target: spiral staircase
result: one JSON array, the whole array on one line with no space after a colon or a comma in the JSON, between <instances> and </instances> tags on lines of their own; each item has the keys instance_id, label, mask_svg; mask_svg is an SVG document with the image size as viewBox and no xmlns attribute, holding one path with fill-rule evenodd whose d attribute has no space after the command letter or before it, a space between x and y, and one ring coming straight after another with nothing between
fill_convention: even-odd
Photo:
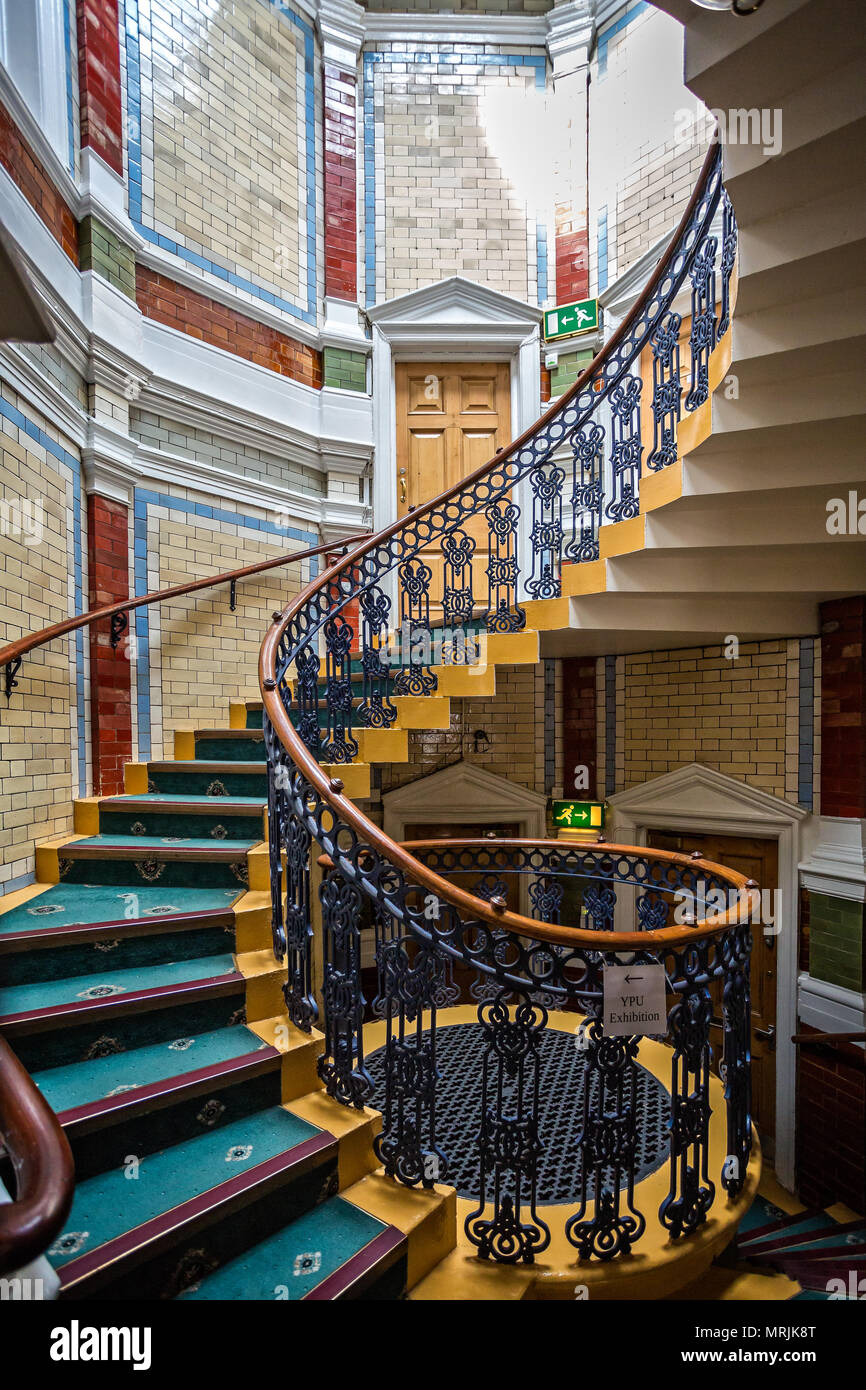
<instances>
[{"instance_id":1,"label":"spiral staircase","mask_svg":"<svg viewBox=\"0 0 866 1390\"><path fill-rule=\"evenodd\" d=\"M174 760L127 768L126 796L78 802L74 835L40 847L36 884L0 904L0 1031L49 1103L75 1156L77 1183L70 1211L55 1209L48 1253L63 1298L295 1299L786 1298L798 1295L801 1263L754 1257L789 1250L780 1214L755 1208L761 1149L750 1118L748 973L753 884L701 858L592 841L393 843L363 808L375 766L408 760L416 732L448 727L455 701L496 691L497 669L557 654L630 651L721 640L735 626L740 638L814 632L817 599L862 588L863 541L827 534L825 496L858 483L862 373L854 370L865 264L854 221L865 102L851 70L858 39L825 22L840 6L796 0L723 29L681 0L664 3L687 27L687 77L711 106L785 101L786 144L770 165L753 148L727 148L712 147L682 221L630 314L578 381L530 430L458 486L353 547L277 615L262 644L258 691L231 704L225 729L178 732ZM667 984L667 1037L605 1036L601 1007L606 967L663 965ZM735 898L728 913L707 914L701 883ZM388 658L394 633L407 627L413 640L399 665ZM724 1056L712 1059L710 1020L724 1016ZM375 981L362 971L362 940L376 940ZM716 391L735 371L737 399Z\"/></svg>"}]
</instances>

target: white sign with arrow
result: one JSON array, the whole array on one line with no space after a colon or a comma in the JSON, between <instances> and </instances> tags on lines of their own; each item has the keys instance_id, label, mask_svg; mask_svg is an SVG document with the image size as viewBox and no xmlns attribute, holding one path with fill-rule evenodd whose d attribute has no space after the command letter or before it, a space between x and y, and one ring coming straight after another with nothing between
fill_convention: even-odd
<instances>
[{"instance_id":1,"label":"white sign with arrow","mask_svg":"<svg viewBox=\"0 0 866 1390\"><path fill-rule=\"evenodd\" d=\"M618 966L605 964L603 975L603 1029L606 1036L646 1035L663 1037L667 1032L666 979L664 967L659 963Z\"/></svg>"}]
</instances>

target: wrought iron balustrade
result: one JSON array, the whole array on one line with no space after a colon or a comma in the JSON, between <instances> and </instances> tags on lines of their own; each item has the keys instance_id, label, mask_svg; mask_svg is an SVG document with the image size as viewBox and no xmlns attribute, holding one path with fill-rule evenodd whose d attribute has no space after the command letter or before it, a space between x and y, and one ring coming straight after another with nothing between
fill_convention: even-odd
<instances>
[{"instance_id":1,"label":"wrought iron balustrade","mask_svg":"<svg viewBox=\"0 0 866 1390\"><path fill-rule=\"evenodd\" d=\"M275 953L289 964L288 1009L297 1026L309 1029L317 1017L311 970L311 857L325 852L329 869L322 885L324 1082L335 1099L355 1106L369 1102L373 1080L364 1055L364 1018L373 1013L386 1020L384 1126L377 1145L386 1173L409 1185L447 1180L449 1156L437 1123L437 1013L462 995L464 973L484 1031L483 1090L478 1132L478 1204L466 1230L481 1254L500 1260L533 1260L550 1238L537 1199L539 1072L551 1008L581 1013L586 1073L575 1162L582 1183L567 1234L581 1258L611 1259L633 1248L650 1216L637 1208L639 1040L604 1036L600 1012L603 966L620 958L664 964L670 999L670 1190L656 1215L672 1236L688 1235L702 1224L720 1185L734 1196L743 1183L749 1156L748 921L671 922L671 895L689 890L698 868L712 885L742 893L746 881L721 868L650 850L483 842L471 867L477 891L467 891L441 849L397 845L354 804L337 772L356 758L360 729L387 729L397 720L397 699L435 695L440 665L460 659L461 643L447 640L448 657L436 656L444 628L508 635L528 627L527 604L561 595L563 565L598 559L601 527L627 521L639 511L642 467L655 471L675 462L679 421L708 399L711 357L730 315L737 228L722 185L721 150L711 149L681 224L634 309L569 391L536 424L467 479L378 532L310 584L276 619L262 646L260 670L271 793L269 827ZM711 989L723 990L728 1158L724 1173L708 1172ZM359 932L368 908L377 940L378 986L372 999L363 998ZM510 881L523 883L529 915L507 909ZM691 295L690 320L684 340L682 296ZM406 634L395 664L392 638ZM681 357L688 353L688 380L681 382Z\"/></svg>"}]
</instances>

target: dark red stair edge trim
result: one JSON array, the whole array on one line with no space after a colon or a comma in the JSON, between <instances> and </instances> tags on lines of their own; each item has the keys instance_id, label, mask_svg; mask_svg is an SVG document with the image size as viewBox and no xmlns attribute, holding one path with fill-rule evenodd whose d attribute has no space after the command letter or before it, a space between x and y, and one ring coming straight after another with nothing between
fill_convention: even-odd
<instances>
[{"instance_id":1,"label":"dark red stair edge trim","mask_svg":"<svg viewBox=\"0 0 866 1390\"><path fill-rule=\"evenodd\" d=\"M279 1060L282 1055L278 1049L269 1045L235 1058L174 1076L112 1097L106 1097L58 1113L58 1119L64 1128L78 1125L107 1114L121 1114L125 1111L134 1112L154 1100L204 1084L208 1086L252 1065Z\"/></svg>"},{"instance_id":2,"label":"dark red stair edge trim","mask_svg":"<svg viewBox=\"0 0 866 1390\"><path fill-rule=\"evenodd\" d=\"M387 1260L386 1266L393 1262L386 1257L399 1255L407 1244L407 1237L395 1227L389 1226L313 1289L304 1295L304 1301L330 1301L339 1297L366 1275L372 1272L376 1266Z\"/></svg>"},{"instance_id":3,"label":"dark red stair edge trim","mask_svg":"<svg viewBox=\"0 0 866 1390\"><path fill-rule=\"evenodd\" d=\"M781 1235L778 1240L764 1244L752 1253L743 1249L743 1254L748 1258L755 1260L788 1249L792 1250L796 1248L807 1251L809 1245L828 1236L842 1236L850 1231L863 1230L865 1223L862 1219L842 1224L833 1222L832 1218L828 1218L828 1226L807 1232L795 1233L787 1237Z\"/></svg>"},{"instance_id":4,"label":"dark red stair edge trim","mask_svg":"<svg viewBox=\"0 0 866 1390\"><path fill-rule=\"evenodd\" d=\"M136 934L132 928L164 925L186 927L192 925L206 927L235 925L235 915L233 905L228 908L120 919L91 923L71 923L54 927L39 927L8 933L0 933L0 954L9 943L27 942L35 946L43 942L50 945L55 936L80 934L85 942L90 935L97 935L123 928L130 934ZM235 901L247 891L240 888Z\"/></svg>"},{"instance_id":5,"label":"dark red stair edge trim","mask_svg":"<svg viewBox=\"0 0 866 1390\"><path fill-rule=\"evenodd\" d=\"M853 1271L859 1282L863 1275L863 1266L839 1261L824 1265L807 1263L787 1264L781 1272L787 1277L799 1283L803 1289L817 1291L826 1290L826 1282L832 1278L841 1278L847 1282L850 1275Z\"/></svg>"},{"instance_id":6,"label":"dark red stair edge trim","mask_svg":"<svg viewBox=\"0 0 866 1390\"><path fill-rule=\"evenodd\" d=\"M221 848L219 841L214 842L214 847L185 848L181 845L150 846L138 848L133 844L86 845L80 842L73 842L58 849L59 857L78 861L151 860L170 862L216 863L239 862L253 849L264 842L259 837L244 848Z\"/></svg>"},{"instance_id":7,"label":"dark red stair edge trim","mask_svg":"<svg viewBox=\"0 0 866 1390\"><path fill-rule=\"evenodd\" d=\"M331 1149L336 1156L337 1140L328 1131L321 1131L301 1143L204 1192L104 1243L90 1252L68 1262L57 1269L62 1289L92 1275L108 1263L114 1263L136 1250L226 1204L246 1192L281 1175L309 1166L311 1161Z\"/></svg>"},{"instance_id":8,"label":"dark red stair edge trim","mask_svg":"<svg viewBox=\"0 0 866 1390\"><path fill-rule=\"evenodd\" d=\"M157 1003L164 998L178 996L178 1002L186 1002L186 996L198 993L218 997L222 993L234 993L234 987L245 984L245 977L236 969L223 974L116 995L106 996L99 999L77 1001L8 1015L0 1015L0 1025L4 1030L30 1032L35 1030L26 1026L56 1021L59 1027L63 1020L81 1013L96 1014L98 1018L120 1016L133 1010L122 1006L147 1004L151 1001Z\"/></svg>"},{"instance_id":9,"label":"dark red stair edge trim","mask_svg":"<svg viewBox=\"0 0 866 1390\"><path fill-rule=\"evenodd\" d=\"M826 1217L826 1212L824 1208L816 1208L808 1209L796 1214L790 1214L763 1227L757 1228L738 1236L738 1245L743 1248L755 1241L765 1239L773 1233L783 1234L785 1229L790 1226L815 1217ZM827 1219L832 1221L832 1217Z\"/></svg>"},{"instance_id":10,"label":"dark red stair edge trim","mask_svg":"<svg viewBox=\"0 0 866 1390\"><path fill-rule=\"evenodd\" d=\"M133 802L123 800L119 797L101 798L99 805L101 810L116 813L137 810L143 811L148 809L155 814L176 814L180 812L187 814L217 814L230 812L234 815L248 816L252 819L261 814L267 803L266 795L254 804L239 802L231 797L208 797L205 803L185 800L181 797L176 801L155 801L153 794L143 794Z\"/></svg>"}]
</instances>

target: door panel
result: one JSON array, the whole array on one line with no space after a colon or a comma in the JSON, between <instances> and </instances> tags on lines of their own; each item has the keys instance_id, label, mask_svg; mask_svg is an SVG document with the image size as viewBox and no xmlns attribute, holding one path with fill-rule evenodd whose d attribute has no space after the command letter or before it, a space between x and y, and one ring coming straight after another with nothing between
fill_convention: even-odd
<instances>
[{"instance_id":1,"label":"door panel","mask_svg":"<svg viewBox=\"0 0 866 1390\"><path fill-rule=\"evenodd\" d=\"M510 374L508 364L446 363L398 364L395 370L397 423L398 515L403 516L410 508L419 506L459 482L489 460L497 450L510 441ZM487 603L488 530L484 514L466 519L464 528L477 544L472 564L474 595L479 606ZM439 543L420 556L433 570L430 593L434 620L441 616L443 567Z\"/></svg>"},{"instance_id":2,"label":"door panel","mask_svg":"<svg viewBox=\"0 0 866 1390\"><path fill-rule=\"evenodd\" d=\"M766 1157L771 1160L774 1150L775 1116L775 1043L776 1009L776 936L765 935L760 926L754 930L750 973L752 1012L752 1112ZM778 888L778 845L776 840L651 830L647 835L648 846L688 853L698 850L705 859L717 862L754 880L765 893ZM722 1052L723 1032L720 1023L712 1026L711 1035L714 1054L713 1070L717 1071ZM713 985L714 1017L720 1020L722 984Z\"/></svg>"}]
</instances>

